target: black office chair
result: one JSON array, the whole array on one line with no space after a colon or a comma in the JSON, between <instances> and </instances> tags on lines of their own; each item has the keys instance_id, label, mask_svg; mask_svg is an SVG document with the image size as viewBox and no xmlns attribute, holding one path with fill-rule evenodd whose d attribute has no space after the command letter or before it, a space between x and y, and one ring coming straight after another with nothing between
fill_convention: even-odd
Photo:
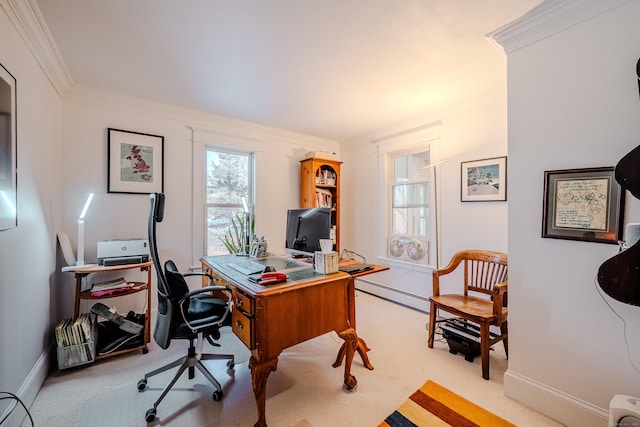
<instances>
[{"instance_id":1,"label":"black office chair","mask_svg":"<svg viewBox=\"0 0 640 427\"><path fill-rule=\"evenodd\" d=\"M184 276L207 276L199 272L181 274L173 261L167 260L164 266L164 273L159 260L156 242L156 223L163 221L165 196L161 193L151 193L150 198L150 207L148 219L148 237L150 253L158 278L158 306L154 334L154 339L162 349L167 349L172 339L182 339L190 341L187 355L169 364L148 373L138 383L138 391L145 391L148 378L179 366L176 373L152 407L145 414L146 421L151 422L156 418L157 407L185 370L188 368L190 380L194 378L196 368L207 378L216 389L213 394L213 400L220 401L223 395L221 385L200 361L205 360L227 360L227 366L230 371L234 368L234 355L202 354L203 339L207 339L213 346L221 346L213 341L220 338L220 327L230 325L231 290L222 286L209 286L190 291L185 280ZM227 299L223 299L218 295L226 295Z\"/></svg>"}]
</instances>

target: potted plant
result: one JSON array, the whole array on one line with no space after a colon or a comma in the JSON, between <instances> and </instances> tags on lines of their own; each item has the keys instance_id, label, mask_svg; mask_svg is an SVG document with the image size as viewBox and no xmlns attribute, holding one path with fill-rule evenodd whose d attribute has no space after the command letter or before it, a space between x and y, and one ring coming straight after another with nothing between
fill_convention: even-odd
<instances>
[{"instance_id":1,"label":"potted plant","mask_svg":"<svg viewBox=\"0 0 640 427\"><path fill-rule=\"evenodd\" d=\"M247 218L245 214L237 214L231 218L231 224L228 231L221 240L223 242L229 253L241 253L245 252L244 246L247 242L246 233L246 224ZM252 215L249 220L249 242L253 242L255 235L255 221ZM247 248L248 253L251 248Z\"/></svg>"}]
</instances>

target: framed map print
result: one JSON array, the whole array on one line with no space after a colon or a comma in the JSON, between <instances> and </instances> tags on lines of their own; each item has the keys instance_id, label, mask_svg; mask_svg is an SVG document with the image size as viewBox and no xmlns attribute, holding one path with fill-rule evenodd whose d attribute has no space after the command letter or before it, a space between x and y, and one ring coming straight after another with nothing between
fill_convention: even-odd
<instances>
[{"instance_id":1,"label":"framed map print","mask_svg":"<svg viewBox=\"0 0 640 427\"><path fill-rule=\"evenodd\" d=\"M542 237L566 239L615 244L622 239L622 229L624 210L624 193L614 177L614 167L600 167L594 168L544 171L544 187Z\"/></svg>"},{"instance_id":2,"label":"framed map print","mask_svg":"<svg viewBox=\"0 0 640 427\"><path fill-rule=\"evenodd\" d=\"M160 193L164 191L163 161L164 157L164 137L156 135L108 128L108 193L136 193L148 194L154 192Z\"/></svg>"}]
</instances>

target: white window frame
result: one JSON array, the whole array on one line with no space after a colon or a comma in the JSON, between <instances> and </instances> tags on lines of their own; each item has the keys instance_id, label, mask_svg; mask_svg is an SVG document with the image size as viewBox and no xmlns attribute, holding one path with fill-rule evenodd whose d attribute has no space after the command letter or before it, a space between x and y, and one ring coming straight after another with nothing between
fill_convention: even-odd
<instances>
[{"instance_id":1,"label":"white window frame","mask_svg":"<svg viewBox=\"0 0 640 427\"><path fill-rule=\"evenodd\" d=\"M243 152L252 154L252 160L251 185L254 199L249 201L250 205L255 206L257 164L262 148L263 142L251 139L232 136L207 128L190 126L192 134L192 239L191 270L201 270L200 258L206 254L206 240L204 236L207 231L206 226L206 154L208 146L221 151Z\"/></svg>"},{"instance_id":2,"label":"white window frame","mask_svg":"<svg viewBox=\"0 0 640 427\"><path fill-rule=\"evenodd\" d=\"M391 134L372 141L378 147L379 200L380 220L379 229L384 230L378 243L379 253L378 260L385 264L414 269L424 269L429 272L439 264L440 246L438 216L438 166L440 162L438 150L433 149L440 141L440 130L442 123L438 121ZM389 236L391 235L391 226L392 200L391 187L394 182L394 169L393 158L398 155L415 153L430 150L431 166L427 169L430 174L429 182L430 208L429 226L430 234L428 246L429 258L426 263L416 263L401 261L388 257L387 250Z\"/></svg>"},{"instance_id":3,"label":"white window frame","mask_svg":"<svg viewBox=\"0 0 640 427\"><path fill-rule=\"evenodd\" d=\"M243 209L242 201L234 204L214 203L209 203L207 196L207 188L206 184L208 167L207 162L208 152L218 152L248 157L248 192L246 195L248 204L252 207L255 206L255 187L254 183L255 167L255 152L242 149L223 147L211 144L205 144L204 149L204 166L202 178L204 189L204 196L203 206L204 210L203 217L203 223L207 224L208 220L209 207L222 207ZM208 255L209 244L208 239L209 234L207 225L203 225L204 229L203 238L203 255Z\"/></svg>"}]
</instances>

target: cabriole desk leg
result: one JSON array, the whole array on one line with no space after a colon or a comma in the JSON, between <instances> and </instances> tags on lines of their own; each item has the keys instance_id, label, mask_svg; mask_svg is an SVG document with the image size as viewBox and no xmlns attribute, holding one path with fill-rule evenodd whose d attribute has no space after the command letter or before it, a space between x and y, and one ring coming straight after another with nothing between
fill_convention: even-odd
<instances>
[{"instance_id":1,"label":"cabriole desk leg","mask_svg":"<svg viewBox=\"0 0 640 427\"><path fill-rule=\"evenodd\" d=\"M357 346L358 338L354 328L349 328L337 334L345 341L341 350L344 349L345 364L343 390L348 393L352 393L356 391L357 381L355 377L350 373L352 362ZM343 359L339 354L339 360ZM334 362L334 367L340 366L338 364L337 366Z\"/></svg>"},{"instance_id":2,"label":"cabriole desk leg","mask_svg":"<svg viewBox=\"0 0 640 427\"><path fill-rule=\"evenodd\" d=\"M265 410L266 402L266 386L269 374L276 370L278 361L277 357L264 363L258 362L252 355L249 362L249 367L251 371L253 389L257 406L258 416L259 418L254 427L267 427L266 420Z\"/></svg>"},{"instance_id":3,"label":"cabriole desk leg","mask_svg":"<svg viewBox=\"0 0 640 427\"><path fill-rule=\"evenodd\" d=\"M366 353L370 350L362 338L357 338L356 351L360 356L365 367L370 370L374 369L373 365L370 362ZM346 354L346 342L342 344L342 345L338 353L338 355L333 365L332 366L336 368L340 366Z\"/></svg>"}]
</instances>

